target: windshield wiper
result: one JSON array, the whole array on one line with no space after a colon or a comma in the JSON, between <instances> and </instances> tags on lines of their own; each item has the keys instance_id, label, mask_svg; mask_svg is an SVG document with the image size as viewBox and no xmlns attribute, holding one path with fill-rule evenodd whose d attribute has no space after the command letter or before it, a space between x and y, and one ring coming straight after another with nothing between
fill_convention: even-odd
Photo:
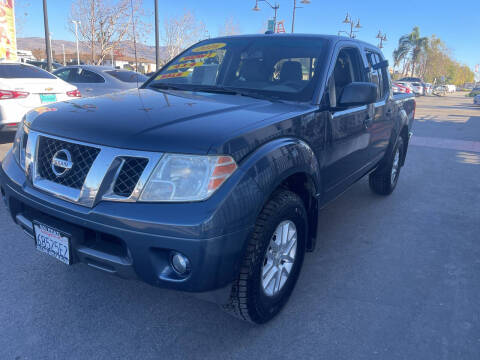
<instances>
[{"instance_id":1,"label":"windshield wiper","mask_svg":"<svg viewBox=\"0 0 480 360\"><path fill-rule=\"evenodd\" d=\"M167 90L177 90L186 91L190 91L192 90L187 87L183 86L174 84L160 83L153 83L148 85L149 87Z\"/></svg>"},{"instance_id":2,"label":"windshield wiper","mask_svg":"<svg viewBox=\"0 0 480 360\"><path fill-rule=\"evenodd\" d=\"M252 90L240 88L217 86L193 85L188 85L161 83L154 83L148 86L155 88L167 90L175 90L197 92L217 93L222 94L237 95L249 97L259 99L273 101L278 101L281 99L279 97L271 95L265 95L260 92Z\"/></svg>"},{"instance_id":3,"label":"windshield wiper","mask_svg":"<svg viewBox=\"0 0 480 360\"><path fill-rule=\"evenodd\" d=\"M259 99L273 101L279 101L280 97L272 95L267 95L262 93L258 91L247 89L239 88L227 87L223 89L227 89L239 95Z\"/></svg>"}]
</instances>

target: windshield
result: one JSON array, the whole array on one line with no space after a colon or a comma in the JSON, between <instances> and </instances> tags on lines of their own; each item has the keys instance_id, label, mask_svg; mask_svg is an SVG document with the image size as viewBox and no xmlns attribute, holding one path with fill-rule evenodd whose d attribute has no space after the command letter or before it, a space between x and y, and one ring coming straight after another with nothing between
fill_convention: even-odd
<instances>
[{"instance_id":1,"label":"windshield","mask_svg":"<svg viewBox=\"0 0 480 360\"><path fill-rule=\"evenodd\" d=\"M111 71L106 71L106 73L123 82L131 83L135 83L137 82L141 83L145 82L148 78L145 75L131 71L121 70L113 70Z\"/></svg>"},{"instance_id":2,"label":"windshield","mask_svg":"<svg viewBox=\"0 0 480 360\"><path fill-rule=\"evenodd\" d=\"M45 71L40 68L33 66L21 64L0 64L0 78L36 78L51 79L55 79L56 77L46 71Z\"/></svg>"},{"instance_id":3,"label":"windshield","mask_svg":"<svg viewBox=\"0 0 480 360\"><path fill-rule=\"evenodd\" d=\"M315 79L319 76L317 68L322 61L325 51L326 40L306 37L285 38L268 36L261 38L251 37L218 39L201 42L180 55L157 73L153 81L148 84L149 87L168 87L168 85L186 90L233 90L245 94L256 95L294 101L307 101L312 99L315 86Z\"/></svg>"}]
</instances>

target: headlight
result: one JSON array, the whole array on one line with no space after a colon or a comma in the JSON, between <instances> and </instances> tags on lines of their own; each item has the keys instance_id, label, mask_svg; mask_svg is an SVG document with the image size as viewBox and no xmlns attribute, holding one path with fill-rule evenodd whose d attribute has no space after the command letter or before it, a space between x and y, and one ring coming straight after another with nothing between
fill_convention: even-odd
<instances>
[{"instance_id":1,"label":"headlight","mask_svg":"<svg viewBox=\"0 0 480 360\"><path fill-rule=\"evenodd\" d=\"M18 127L12 147L12 152L14 157L19 165L25 170L25 154L28 136L26 132L22 121L18 126Z\"/></svg>"},{"instance_id":2,"label":"headlight","mask_svg":"<svg viewBox=\"0 0 480 360\"><path fill-rule=\"evenodd\" d=\"M157 201L174 202L197 201L205 200L215 192L230 176L238 168L235 162L230 156L207 156L185 155L165 154L158 164L146 185L140 197L139 201Z\"/></svg>"}]
</instances>

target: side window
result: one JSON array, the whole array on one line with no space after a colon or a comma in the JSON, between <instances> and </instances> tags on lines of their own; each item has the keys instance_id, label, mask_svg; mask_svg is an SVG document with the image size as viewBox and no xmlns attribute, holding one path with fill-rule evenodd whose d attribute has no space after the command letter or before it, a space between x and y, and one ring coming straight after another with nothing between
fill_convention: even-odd
<instances>
[{"instance_id":1,"label":"side window","mask_svg":"<svg viewBox=\"0 0 480 360\"><path fill-rule=\"evenodd\" d=\"M71 71L70 69L66 69L54 73L54 75L55 75L61 79L67 82L69 81L69 76Z\"/></svg>"},{"instance_id":2,"label":"side window","mask_svg":"<svg viewBox=\"0 0 480 360\"><path fill-rule=\"evenodd\" d=\"M363 61L360 56L360 52L355 48L347 48L341 50L338 55L333 73L332 85L335 85L330 90L331 97L335 96L336 103L338 103L342 94L344 88L349 84L353 82L359 82L364 81Z\"/></svg>"},{"instance_id":3,"label":"side window","mask_svg":"<svg viewBox=\"0 0 480 360\"><path fill-rule=\"evenodd\" d=\"M378 53L367 51L366 55L370 68L370 81L374 83L378 86L378 91L377 100L379 101L383 99L389 90L388 76L387 71L385 68L375 70L374 71L372 67L382 61L381 57Z\"/></svg>"},{"instance_id":4,"label":"side window","mask_svg":"<svg viewBox=\"0 0 480 360\"><path fill-rule=\"evenodd\" d=\"M106 81L101 76L91 71L82 69L77 67L73 82L76 83L103 83Z\"/></svg>"}]
</instances>

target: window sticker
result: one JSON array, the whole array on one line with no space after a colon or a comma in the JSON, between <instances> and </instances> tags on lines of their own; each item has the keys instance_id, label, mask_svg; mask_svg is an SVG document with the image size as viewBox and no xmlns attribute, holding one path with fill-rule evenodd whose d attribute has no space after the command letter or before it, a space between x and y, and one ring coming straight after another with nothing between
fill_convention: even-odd
<instances>
[{"instance_id":1,"label":"window sticker","mask_svg":"<svg viewBox=\"0 0 480 360\"><path fill-rule=\"evenodd\" d=\"M169 66L167 69L168 70L172 70L190 68L194 67L203 66L204 64L204 62L189 62L187 63L183 63Z\"/></svg>"},{"instance_id":2,"label":"window sticker","mask_svg":"<svg viewBox=\"0 0 480 360\"><path fill-rule=\"evenodd\" d=\"M189 61L199 59L203 59L212 58L216 56L217 56L217 54L216 52L212 52L212 53L199 54L195 55L186 56L179 59L179 61Z\"/></svg>"},{"instance_id":3,"label":"window sticker","mask_svg":"<svg viewBox=\"0 0 480 360\"><path fill-rule=\"evenodd\" d=\"M172 78L185 77L189 76L191 73L190 71L186 71L184 72L180 72L164 74L160 75L155 78L155 80L159 80Z\"/></svg>"},{"instance_id":4,"label":"window sticker","mask_svg":"<svg viewBox=\"0 0 480 360\"><path fill-rule=\"evenodd\" d=\"M205 45L192 49L192 52L203 52L210 51L222 48L226 46L226 43L213 43L211 44Z\"/></svg>"}]
</instances>

